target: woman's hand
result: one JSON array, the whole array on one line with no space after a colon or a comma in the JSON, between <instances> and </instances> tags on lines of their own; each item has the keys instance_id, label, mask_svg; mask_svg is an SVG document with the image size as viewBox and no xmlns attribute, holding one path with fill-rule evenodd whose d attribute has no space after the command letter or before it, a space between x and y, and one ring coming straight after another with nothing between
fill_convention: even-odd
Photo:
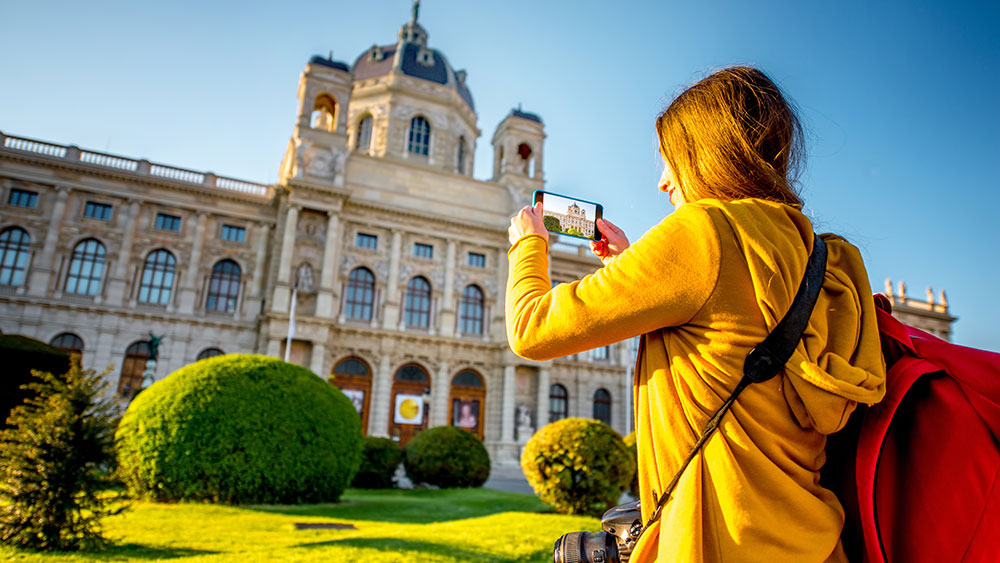
<instances>
[{"instance_id":1,"label":"woman's hand","mask_svg":"<svg viewBox=\"0 0 1000 563\"><path fill-rule=\"evenodd\" d=\"M600 240L591 242L591 248L595 255L606 265L615 257L628 248L630 244L624 232L618 227L602 218L597 220L597 226L602 236Z\"/></svg>"},{"instance_id":2,"label":"woman's hand","mask_svg":"<svg viewBox=\"0 0 1000 563\"><path fill-rule=\"evenodd\" d=\"M544 225L542 213L542 205L540 201L533 207L527 206L521 209L520 212L511 219L511 224L508 230L509 240L512 245L523 236L529 234L538 234L548 239L548 232Z\"/></svg>"}]
</instances>

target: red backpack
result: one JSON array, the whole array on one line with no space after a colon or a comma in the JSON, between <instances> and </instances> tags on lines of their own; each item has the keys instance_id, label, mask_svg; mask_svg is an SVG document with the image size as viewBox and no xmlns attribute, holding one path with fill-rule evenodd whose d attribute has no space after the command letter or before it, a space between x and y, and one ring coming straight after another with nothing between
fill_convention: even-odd
<instances>
[{"instance_id":1,"label":"red backpack","mask_svg":"<svg viewBox=\"0 0 1000 563\"><path fill-rule=\"evenodd\" d=\"M887 394L881 403L857 411L843 432L830 436L822 481L838 493L847 515L843 536L844 546L851 560L873 563L916 562L1000 562L1000 394L1000 354L955 345L903 324L891 316L891 304L884 296L876 295L878 322L887 371Z\"/></svg>"}]
</instances>

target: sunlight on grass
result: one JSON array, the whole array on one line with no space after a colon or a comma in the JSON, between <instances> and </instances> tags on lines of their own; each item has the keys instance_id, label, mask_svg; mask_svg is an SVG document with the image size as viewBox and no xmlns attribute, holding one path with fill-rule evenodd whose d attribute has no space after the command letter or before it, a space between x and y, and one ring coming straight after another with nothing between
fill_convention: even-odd
<instances>
[{"instance_id":1,"label":"sunlight on grass","mask_svg":"<svg viewBox=\"0 0 1000 563\"><path fill-rule=\"evenodd\" d=\"M74 562L93 561L334 561L392 562L411 561L449 562L482 561L550 561L554 540L568 531L600 529L597 519L553 514L534 496L480 489L454 489L450 490L392 491L349 490L338 504L233 507L205 504L174 504L136 503L131 511L105 520L105 534L117 543L105 552L81 554L40 554L3 550L0 554L18 561ZM357 530L296 530L294 523L350 523Z\"/></svg>"}]
</instances>

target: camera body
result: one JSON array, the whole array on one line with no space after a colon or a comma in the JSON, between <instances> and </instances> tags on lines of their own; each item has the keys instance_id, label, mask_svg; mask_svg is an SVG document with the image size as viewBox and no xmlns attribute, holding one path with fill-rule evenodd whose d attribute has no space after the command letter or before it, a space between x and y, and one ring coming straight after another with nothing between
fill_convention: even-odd
<instances>
[{"instance_id":1,"label":"camera body","mask_svg":"<svg viewBox=\"0 0 1000 563\"><path fill-rule=\"evenodd\" d=\"M594 533L584 532L572 532L564 535L556 541L553 552L553 563L627 563L643 528L639 500L610 508L602 517L602 525L603 531Z\"/></svg>"}]
</instances>

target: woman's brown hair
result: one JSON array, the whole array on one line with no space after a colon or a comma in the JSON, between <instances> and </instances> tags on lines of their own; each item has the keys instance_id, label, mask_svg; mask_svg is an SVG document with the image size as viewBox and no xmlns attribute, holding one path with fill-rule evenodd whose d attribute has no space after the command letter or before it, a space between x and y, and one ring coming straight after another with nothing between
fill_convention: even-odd
<instances>
[{"instance_id":1,"label":"woman's brown hair","mask_svg":"<svg viewBox=\"0 0 1000 563\"><path fill-rule=\"evenodd\" d=\"M801 209L802 202L794 186L803 150L802 129L794 110L776 85L760 70L742 65L718 71L698 82L679 95L657 118L656 122L661 151L685 200L690 202L705 198L728 200L758 198L783 203Z\"/></svg>"}]
</instances>

